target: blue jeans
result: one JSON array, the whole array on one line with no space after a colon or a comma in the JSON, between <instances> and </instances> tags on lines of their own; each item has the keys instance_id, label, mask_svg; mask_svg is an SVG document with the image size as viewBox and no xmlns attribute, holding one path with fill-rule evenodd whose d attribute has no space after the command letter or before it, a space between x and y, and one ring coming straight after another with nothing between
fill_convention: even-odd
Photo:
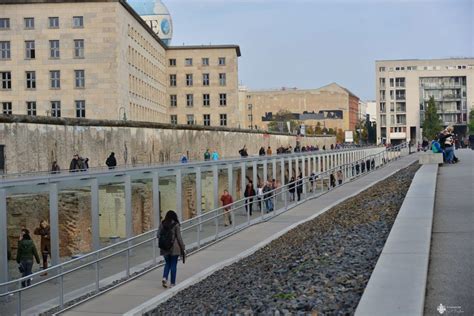
<instances>
[{"instance_id":1,"label":"blue jeans","mask_svg":"<svg viewBox=\"0 0 474 316\"><path fill-rule=\"evenodd\" d=\"M168 280L169 273L171 272L171 282L169 282L173 285L176 284L177 265L179 256L167 255L165 256L164 257L165 261L165 265L163 273L163 278L167 280Z\"/></svg>"},{"instance_id":2,"label":"blue jeans","mask_svg":"<svg viewBox=\"0 0 474 316\"><path fill-rule=\"evenodd\" d=\"M453 146L448 146L450 147L445 147L445 158L448 163L452 162L454 157L454 150Z\"/></svg>"},{"instance_id":3,"label":"blue jeans","mask_svg":"<svg viewBox=\"0 0 474 316\"><path fill-rule=\"evenodd\" d=\"M24 260L20 262L23 267L24 271L22 274L22 277L25 277L32 274L33 260ZM22 287L30 286L31 284L31 279L28 279L25 281L21 281Z\"/></svg>"},{"instance_id":4,"label":"blue jeans","mask_svg":"<svg viewBox=\"0 0 474 316\"><path fill-rule=\"evenodd\" d=\"M265 201L266 203L267 212L273 211L273 202L272 198L269 198Z\"/></svg>"}]
</instances>

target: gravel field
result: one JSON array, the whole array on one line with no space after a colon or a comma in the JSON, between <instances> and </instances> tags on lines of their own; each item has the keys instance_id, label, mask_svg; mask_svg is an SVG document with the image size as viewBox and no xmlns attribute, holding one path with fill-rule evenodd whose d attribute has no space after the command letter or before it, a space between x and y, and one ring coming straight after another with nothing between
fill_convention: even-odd
<instances>
[{"instance_id":1,"label":"gravel field","mask_svg":"<svg viewBox=\"0 0 474 316\"><path fill-rule=\"evenodd\" d=\"M313 220L299 226L250 256L215 273L204 280L182 291L147 314L148 315L285 315L353 315L382 249L414 175L419 167L416 163L330 210Z\"/></svg>"}]
</instances>

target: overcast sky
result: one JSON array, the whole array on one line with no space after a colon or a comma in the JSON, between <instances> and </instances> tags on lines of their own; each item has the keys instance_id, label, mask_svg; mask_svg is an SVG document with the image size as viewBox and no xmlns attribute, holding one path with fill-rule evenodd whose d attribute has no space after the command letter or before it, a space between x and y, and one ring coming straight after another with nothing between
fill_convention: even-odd
<instances>
[{"instance_id":1,"label":"overcast sky","mask_svg":"<svg viewBox=\"0 0 474 316\"><path fill-rule=\"evenodd\" d=\"M248 88L257 89L287 87L316 88L332 82L336 82L351 90L362 99L375 99L374 61L378 59L474 57L474 0L307 0L163 0L173 17L174 34L172 45L193 44L239 44L243 55L239 61L239 81Z\"/></svg>"}]
</instances>

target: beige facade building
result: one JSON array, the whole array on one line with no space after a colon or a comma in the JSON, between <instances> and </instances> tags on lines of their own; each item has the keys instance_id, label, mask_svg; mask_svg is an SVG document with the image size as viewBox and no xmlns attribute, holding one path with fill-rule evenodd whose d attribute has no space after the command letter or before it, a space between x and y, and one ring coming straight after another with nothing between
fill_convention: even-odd
<instances>
[{"instance_id":1,"label":"beige facade building","mask_svg":"<svg viewBox=\"0 0 474 316\"><path fill-rule=\"evenodd\" d=\"M194 115L194 123L205 125L206 115L210 115L210 125L239 127L237 92L239 46L168 47L124 0L38 0L34 2L22 0L0 0L0 109L2 114L15 114L98 119L118 119L170 123L176 115L175 123L186 124L190 115ZM204 87L203 76L209 74L209 85ZM203 106L205 94L209 95L209 106ZM190 95L194 98L191 106L187 106L186 100ZM186 85L187 75L192 75L192 84ZM176 87L170 83L172 75L176 76ZM171 97L176 96L176 105L172 105ZM185 65L188 60L193 60L192 65ZM208 65L201 64L207 57Z\"/></svg>"},{"instance_id":2,"label":"beige facade building","mask_svg":"<svg viewBox=\"0 0 474 316\"><path fill-rule=\"evenodd\" d=\"M239 46L227 45L225 46L181 46L169 47L167 51L168 96L169 108L169 122L173 124L179 124L213 126L223 126L240 127L242 122L238 109L238 58L240 54Z\"/></svg>"},{"instance_id":3,"label":"beige facade building","mask_svg":"<svg viewBox=\"0 0 474 316\"><path fill-rule=\"evenodd\" d=\"M249 91L243 88L240 90L241 105L244 109L244 127L251 128L267 129L269 123L275 120L275 115L280 111L288 111L292 113L295 120L299 121L307 126L315 126L318 122L322 128L327 128L347 130L354 130L357 122L359 107L359 98L355 95L345 88L335 83L316 89L304 90L283 88L279 90Z\"/></svg>"},{"instance_id":4,"label":"beige facade building","mask_svg":"<svg viewBox=\"0 0 474 316\"><path fill-rule=\"evenodd\" d=\"M390 60L376 61L375 69L376 73L377 131L378 142L397 143L404 141L410 141L415 144L422 141L422 123L424 119L424 111L431 96L435 98L439 116L444 126L453 125L456 134L462 135L466 134L469 109L474 108L474 58L464 58L456 59L413 60Z\"/></svg>"}]
</instances>

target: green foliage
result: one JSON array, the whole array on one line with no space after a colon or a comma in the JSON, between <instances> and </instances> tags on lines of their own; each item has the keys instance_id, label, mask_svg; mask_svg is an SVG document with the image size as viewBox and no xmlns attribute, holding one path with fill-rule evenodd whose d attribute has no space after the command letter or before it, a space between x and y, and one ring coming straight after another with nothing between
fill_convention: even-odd
<instances>
[{"instance_id":1,"label":"green foliage","mask_svg":"<svg viewBox=\"0 0 474 316\"><path fill-rule=\"evenodd\" d=\"M441 122L437 113L436 104L433 96L429 99L428 106L425 111L425 117L423 123L423 136L429 140L433 140L436 136L442 129Z\"/></svg>"},{"instance_id":2,"label":"green foliage","mask_svg":"<svg viewBox=\"0 0 474 316\"><path fill-rule=\"evenodd\" d=\"M270 131L281 132L287 132L287 126L286 122L290 121L290 126L291 132L292 132L297 129L298 125L299 127L299 122L293 119L293 117L292 113L286 110L279 110L274 116L273 121L271 121L268 125L268 130Z\"/></svg>"},{"instance_id":3,"label":"green foliage","mask_svg":"<svg viewBox=\"0 0 474 316\"><path fill-rule=\"evenodd\" d=\"M317 122L315 129L315 133L316 135L320 135L323 134L322 128L321 127L321 123L319 122Z\"/></svg>"},{"instance_id":4,"label":"green foliage","mask_svg":"<svg viewBox=\"0 0 474 316\"><path fill-rule=\"evenodd\" d=\"M474 135L474 109L470 111L469 116L469 120L468 124L469 130L470 135Z\"/></svg>"},{"instance_id":5,"label":"green foliage","mask_svg":"<svg viewBox=\"0 0 474 316\"><path fill-rule=\"evenodd\" d=\"M291 300L295 298L296 297L294 293L277 293L279 294L275 294L273 297L278 299Z\"/></svg>"},{"instance_id":6,"label":"green foliage","mask_svg":"<svg viewBox=\"0 0 474 316\"><path fill-rule=\"evenodd\" d=\"M336 139L337 143L340 143L341 144L345 142L345 134L343 130L342 129L338 129L336 135Z\"/></svg>"}]
</instances>

